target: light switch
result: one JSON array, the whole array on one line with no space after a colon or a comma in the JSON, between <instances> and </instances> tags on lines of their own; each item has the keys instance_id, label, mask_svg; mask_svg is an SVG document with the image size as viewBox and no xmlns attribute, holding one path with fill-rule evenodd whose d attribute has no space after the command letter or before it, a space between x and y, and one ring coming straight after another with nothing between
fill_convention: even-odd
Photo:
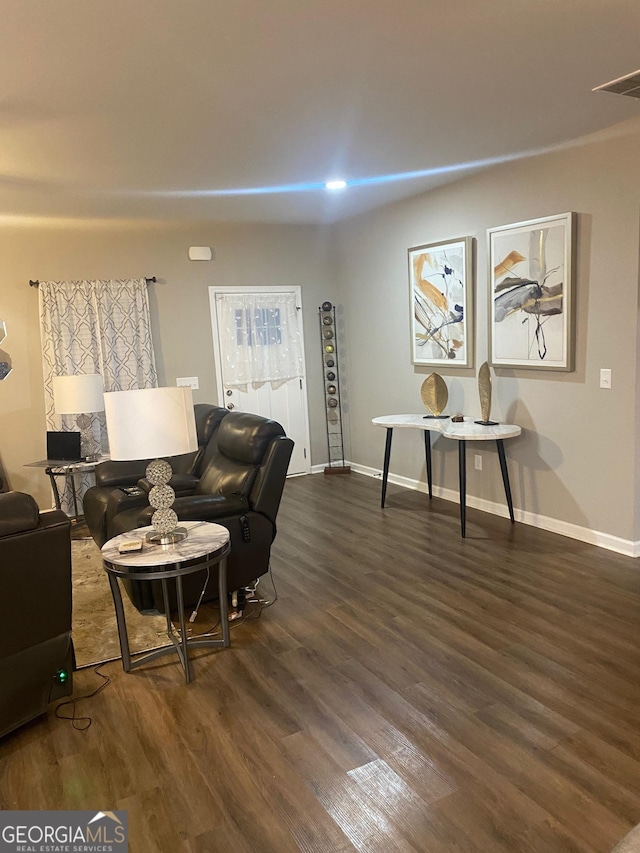
<instances>
[{"instance_id":1,"label":"light switch","mask_svg":"<svg viewBox=\"0 0 640 853\"><path fill-rule=\"evenodd\" d=\"M199 390L199 382L198 377L184 377L176 379L176 386L185 386L190 387L194 390Z\"/></svg>"},{"instance_id":2,"label":"light switch","mask_svg":"<svg viewBox=\"0 0 640 853\"><path fill-rule=\"evenodd\" d=\"M188 253L189 259L193 261L211 261L213 257L212 248L205 246L194 246L189 248Z\"/></svg>"},{"instance_id":3,"label":"light switch","mask_svg":"<svg viewBox=\"0 0 640 853\"><path fill-rule=\"evenodd\" d=\"M600 388L607 389L612 389L612 373L611 369L600 369Z\"/></svg>"}]
</instances>

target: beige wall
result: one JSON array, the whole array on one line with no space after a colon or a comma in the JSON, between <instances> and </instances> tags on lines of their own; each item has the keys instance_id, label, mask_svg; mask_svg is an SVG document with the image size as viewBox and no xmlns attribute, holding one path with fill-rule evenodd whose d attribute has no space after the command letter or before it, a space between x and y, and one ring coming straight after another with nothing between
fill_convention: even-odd
<instances>
[{"instance_id":1,"label":"beige wall","mask_svg":"<svg viewBox=\"0 0 640 853\"><path fill-rule=\"evenodd\" d=\"M506 445L516 508L627 540L640 540L637 505L637 330L640 176L637 166L640 132L494 168L457 183L355 219L336 230L340 285L345 305L352 461L380 469L385 433L370 424L375 415L421 411L420 385L433 368L414 368L410 361L407 247L469 235L476 240L476 354L474 370L438 368L449 388L450 410L478 416L477 369L487 357L487 271L486 228L571 211L578 213L577 322L576 370L570 373L508 369L494 371L492 415L497 419L522 425L525 434ZM505 504L494 451L470 445L469 494ZM390 470L400 476L425 481L421 434L406 433L395 436ZM453 443L440 438L434 459L435 482L457 491L457 452ZM613 369L613 390L599 390L599 368ZM472 453L484 456L484 472L474 471Z\"/></svg>"},{"instance_id":2,"label":"beige wall","mask_svg":"<svg viewBox=\"0 0 640 853\"><path fill-rule=\"evenodd\" d=\"M24 467L24 463L45 458L45 428L37 290L28 286L29 279L124 278L156 275L158 282L149 286L152 320L160 384L174 384L177 376L199 376L200 390L194 393L194 400L217 402L208 291L208 285L301 285L302 292L309 389L312 461L323 462L326 449L316 308L326 298L332 299L334 277L324 229L306 226L195 225L113 225L87 224L71 227L5 226L0 229L0 317L7 322L8 337L2 348L11 355L14 371L0 386L0 465L12 488L33 494L42 509L52 505L47 479L43 471ZM210 245L217 255L213 262L190 262L186 254L190 245Z\"/></svg>"},{"instance_id":3,"label":"beige wall","mask_svg":"<svg viewBox=\"0 0 640 853\"><path fill-rule=\"evenodd\" d=\"M261 226L218 224L3 227L0 232L0 317L7 321L9 336L3 347L12 357L15 371L0 386L0 462L12 488L31 492L43 508L52 502L44 474L23 464L44 457L45 449L37 291L27 285L30 278L54 279L158 276L158 283L150 286L153 328L161 383L172 384L178 376L198 375L201 384L195 400L216 400L207 286L301 284L303 293L313 464L327 460L316 307L326 298L336 302L340 337L347 455L355 464L380 469L385 434L369 422L378 414L421 411L420 386L430 369L413 367L410 361L407 247L471 234L476 240L476 354L474 370L440 368L449 388L450 409L478 415L477 369L487 356L486 228L572 210L578 213L577 247L576 370L571 373L500 369L495 373L492 415L500 420L519 423L525 434L507 445L516 508L628 541L640 540L638 438L640 379L637 371L640 177L637 168L640 132L635 133L503 166L327 229L310 226ZM468 493L478 498L504 503L494 451L480 445L470 448L485 458L482 474L469 465ZM396 437L391 468L400 476L425 481L421 437L412 433ZM438 440L434 457L436 482L457 491L457 456L453 444ZM189 245L212 245L217 256L213 263L188 262ZM613 369L613 390L604 392L597 387L601 366Z\"/></svg>"}]
</instances>

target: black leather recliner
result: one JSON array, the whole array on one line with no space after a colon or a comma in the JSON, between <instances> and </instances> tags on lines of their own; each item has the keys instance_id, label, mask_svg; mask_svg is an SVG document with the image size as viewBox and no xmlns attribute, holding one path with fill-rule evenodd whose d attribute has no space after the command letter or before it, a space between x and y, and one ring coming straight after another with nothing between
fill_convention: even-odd
<instances>
[{"instance_id":1,"label":"black leather recliner","mask_svg":"<svg viewBox=\"0 0 640 853\"><path fill-rule=\"evenodd\" d=\"M44 713L49 702L70 694L73 688L74 651L71 637L72 603L71 548L71 521L63 512L56 510L39 513L37 504L30 495L18 492L0 493L0 623L2 627L0 640L0 737Z\"/></svg>"},{"instance_id":2,"label":"black leather recliner","mask_svg":"<svg viewBox=\"0 0 640 853\"><path fill-rule=\"evenodd\" d=\"M95 542L100 548L112 535L112 520L116 514L126 509L141 508L148 505L146 494L128 495L123 490L137 487L138 481L145 477L146 468L151 459L130 461L108 461L95 466L96 485L89 488L83 498L83 511L86 523ZM215 438L219 424L228 413L228 409L208 404L195 404L194 409L198 447L196 452L172 458L171 463L174 475L170 483L177 495L193 491L200 475L217 449Z\"/></svg>"},{"instance_id":3,"label":"black leather recliner","mask_svg":"<svg viewBox=\"0 0 640 853\"><path fill-rule=\"evenodd\" d=\"M224 525L231 533L231 551L227 561L228 589L234 591L243 588L268 571L271 545L276 535L276 519L293 447L293 443L279 423L254 414L231 412L222 418L213 438L204 450L203 458L206 462L199 478L176 476L177 495L173 508L181 521L194 520L210 521ZM107 538L150 524L153 511L146 500L142 508L139 501L132 507L117 493L109 499L109 518L107 528ZM124 581L124 585L134 606L142 612L163 612L161 582ZM186 606L193 606L199 599L207 576L204 572L185 577L183 585ZM211 572L202 601L217 599L217 572ZM149 485L143 478L138 483L145 492Z\"/></svg>"}]
</instances>

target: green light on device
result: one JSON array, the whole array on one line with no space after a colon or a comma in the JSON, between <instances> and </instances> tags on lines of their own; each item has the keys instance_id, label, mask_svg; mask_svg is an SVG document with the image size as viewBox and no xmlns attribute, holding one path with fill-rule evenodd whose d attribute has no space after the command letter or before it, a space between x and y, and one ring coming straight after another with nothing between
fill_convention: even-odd
<instances>
[{"instance_id":1,"label":"green light on device","mask_svg":"<svg viewBox=\"0 0 640 853\"><path fill-rule=\"evenodd\" d=\"M55 681L59 684L65 684L69 679L69 673L64 669L59 669L54 677Z\"/></svg>"}]
</instances>

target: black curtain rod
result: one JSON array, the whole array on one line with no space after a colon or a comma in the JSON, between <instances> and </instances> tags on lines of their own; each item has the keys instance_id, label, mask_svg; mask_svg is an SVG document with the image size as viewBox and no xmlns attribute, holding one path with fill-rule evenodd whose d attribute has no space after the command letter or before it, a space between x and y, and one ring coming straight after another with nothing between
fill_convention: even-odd
<instances>
[{"instance_id":1,"label":"black curtain rod","mask_svg":"<svg viewBox=\"0 0 640 853\"><path fill-rule=\"evenodd\" d=\"M155 276L151 276L153 277L145 277L145 282L146 280L147 284L151 283L155 283L157 280ZM32 287L38 287L39 285L39 280L29 280L29 286Z\"/></svg>"}]
</instances>

